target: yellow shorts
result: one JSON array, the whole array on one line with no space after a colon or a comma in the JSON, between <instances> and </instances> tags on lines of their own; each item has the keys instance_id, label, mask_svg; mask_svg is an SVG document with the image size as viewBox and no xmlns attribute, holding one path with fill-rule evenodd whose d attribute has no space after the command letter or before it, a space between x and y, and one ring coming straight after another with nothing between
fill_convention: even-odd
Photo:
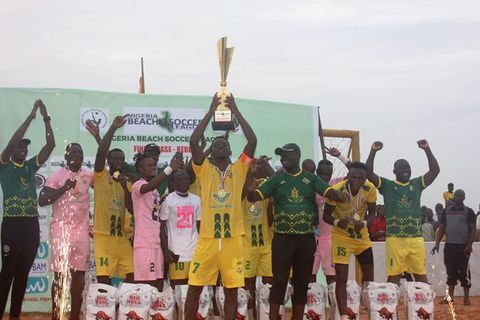
<instances>
[{"instance_id":1,"label":"yellow shorts","mask_svg":"<svg viewBox=\"0 0 480 320\"><path fill-rule=\"evenodd\" d=\"M203 286L208 285L217 285L218 272L220 272L223 285L226 288L236 288L244 286L243 253L242 236L237 237L216 239L218 238L207 238L199 237L190 266L189 273L189 285Z\"/></svg>"},{"instance_id":2,"label":"yellow shorts","mask_svg":"<svg viewBox=\"0 0 480 320\"><path fill-rule=\"evenodd\" d=\"M266 277L272 277L272 262L271 245L268 245L260 247L253 247L249 245L245 237L243 237L244 264L245 272L245 278L252 278L257 276Z\"/></svg>"},{"instance_id":3,"label":"yellow shorts","mask_svg":"<svg viewBox=\"0 0 480 320\"><path fill-rule=\"evenodd\" d=\"M169 265L169 279L172 280L180 280L187 279L189 275L190 260L185 262L181 262L171 263Z\"/></svg>"},{"instance_id":4,"label":"yellow shorts","mask_svg":"<svg viewBox=\"0 0 480 320\"><path fill-rule=\"evenodd\" d=\"M359 241L348 237L344 237L332 234L332 262L335 264L349 264L350 260L350 255L353 254L356 256L359 255L367 249L371 248L372 244L370 240L363 240Z\"/></svg>"},{"instance_id":5,"label":"yellow shorts","mask_svg":"<svg viewBox=\"0 0 480 320\"><path fill-rule=\"evenodd\" d=\"M133 258L133 249L128 238L126 237L115 237L99 234L94 234L94 250L96 274L98 276L103 276L125 278L128 273L134 273Z\"/></svg>"},{"instance_id":6,"label":"yellow shorts","mask_svg":"<svg viewBox=\"0 0 480 320\"><path fill-rule=\"evenodd\" d=\"M403 272L407 272L419 275L426 275L426 267L425 246L423 237L406 238L396 237L387 237L385 245L386 255L386 263L387 275L392 276L403 274Z\"/></svg>"}]
</instances>

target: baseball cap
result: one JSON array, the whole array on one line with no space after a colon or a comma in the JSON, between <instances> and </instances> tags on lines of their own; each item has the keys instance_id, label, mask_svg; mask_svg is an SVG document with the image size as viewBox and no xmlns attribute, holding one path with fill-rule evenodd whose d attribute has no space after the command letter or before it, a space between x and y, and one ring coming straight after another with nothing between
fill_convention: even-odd
<instances>
[{"instance_id":1,"label":"baseball cap","mask_svg":"<svg viewBox=\"0 0 480 320\"><path fill-rule=\"evenodd\" d=\"M274 152L275 152L276 155L280 155L284 152L294 152L299 154L300 155L301 153L300 148L297 144L293 143L288 143L281 147L277 147Z\"/></svg>"},{"instance_id":2,"label":"baseball cap","mask_svg":"<svg viewBox=\"0 0 480 320\"><path fill-rule=\"evenodd\" d=\"M150 144L145 145L144 150L144 152L151 150L154 150L160 153L160 148L157 144L153 143L148 143Z\"/></svg>"}]
</instances>

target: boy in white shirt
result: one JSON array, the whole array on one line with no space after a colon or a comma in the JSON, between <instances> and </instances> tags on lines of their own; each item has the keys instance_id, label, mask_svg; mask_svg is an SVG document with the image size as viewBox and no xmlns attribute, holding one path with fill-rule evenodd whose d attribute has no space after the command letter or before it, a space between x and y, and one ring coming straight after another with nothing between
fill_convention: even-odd
<instances>
[{"instance_id":1,"label":"boy in white shirt","mask_svg":"<svg viewBox=\"0 0 480 320\"><path fill-rule=\"evenodd\" d=\"M165 254L164 261L169 263L169 278L172 286L183 284L188 284L188 275L190 264L197 241L200 222L200 206L201 202L199 196L189 193L190 181L190 176L185 170L178 170L172 176L174 191L167 196L160 209L162 247Z\"/></svg>"}]
</instances>

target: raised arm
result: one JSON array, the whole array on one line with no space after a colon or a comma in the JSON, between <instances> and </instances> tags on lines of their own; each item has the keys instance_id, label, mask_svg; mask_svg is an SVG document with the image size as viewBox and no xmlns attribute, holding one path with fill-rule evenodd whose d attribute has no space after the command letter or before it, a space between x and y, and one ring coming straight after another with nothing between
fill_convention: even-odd
<instances>
[{"instance_id":1,"label":"raised arm","mask_svg":"<svg viewBox=\"0 0 480 320\"><path fill-rule=\"evenodd\" d=\"M427 141L425 140L420 140L418 141L417 142L418 146L425 151L428 161L429 170L428 171L423 177L424 182L425 186L427 186L431 185L438 175L440 171L440 168L438 163L431 150Z\"/></svg>"},{"instance_id":2,"label":"raised arm","mask_svg":"<svg viewBox=\"0 0 480 320\"><path fill-rule=\"evenodd\" d=\"M192 154L192 159L195 165L201 165L205 158L204 152L200 145L200 141L210 120L214 114L216 107L219 105L220 101L216 93L212 100L210 107L208 111L200 122L196 127L192 133L190 140L190 146Z\"/></svg>"},{"instance_id":3,"label":"raised arm","mask_svg":"<svg viewBox=\"0 0 480 320\"><path fill-rule=\"evenodd\" d=\"M43 146L38 155L38 162L41 164L45 163L48 159L52 152L55 147L55 141L53 131L51 125L51 119L48 113L44 104L41 100L37 100L40 112L43 118L45 125L46 144Z\"/></svg>"},{"instance_id":4,"label":"raised arm","mask_svg":"<svg viewBox=\"0 0 480 320\"><path fill-rule=\"evenodd\" d=\"M94 168L96 172L100 172L104 169L107 156L111 143L114 134L116 130L124 125L126 121L126 116L116 116L112 124L107 132L103 138L98 148L96 156Z\"/></svg>"},{"instance_id":5,"label":"raised arm","mask_svg":"<svg viewBox=\"0 0 480 320\"><path fill-rule=\"evenodd\" d=\"M325 152L332 156L337 158L344 164L347 169L350 168L351 163L350 159L349 159L342 154L341 155L341 151L334 147L327 148L329 147L325 147Z\"/></svg>"},{"instance_id":6,"label":"raised arm","mask_svg":"<svg viewBox=\"0 0 480 320\"><path fill-rule=\"evenodd\" d=\"M253 158L255 151L257 143L257 139L255 134L253 130L246 120L240 112L235 102L233 95L229 95L226 99L225 103L227 107L231 109L233 115L235 115L244 133L247 140L247 143L243 151L249 158Z\"/></svg>"},{"instance_id":7,"label":"raised arm","mask_svg":"<svg viewBox=\"0 0 480 320\"><path fill-rule=\"evenodd\" d=\"M98 121L88 120L85 123L85 127L89 133L93 136L99 146L102 140L100 136L100 129L99 127L101 120L100 118Z\"/></svg>"},{"instance_id":8,"label":"raised arm","mask_svg":"<svg viewBox=\"0 0 480 320\"><path fill-rule=\"evenodd\" d=\"M378 151L382 150L383 146L383 143L379 141L376 141L372 144L371 149L369 155L366 162L367 170L367 177L370 182L374 184L375 187L378 187L380 180L380 179L374 172L374 162L375 156Z\"/></svg>"},{"instance_id":9,"label":"raised arm","mask_svg":"<svg viewBox=\"0 0 480 320\"><path fill-rule=\"evenodd\" d=\"M10 160L14 146L22 139L28 128L31 122L36 116L36 112L38 108L38 104L40 100L38 98L35 102L31 112L25 120L15 132L9 141L7 145L3 151L1 155L1 162L6 163Z\"/></svg>"}]
</instances>

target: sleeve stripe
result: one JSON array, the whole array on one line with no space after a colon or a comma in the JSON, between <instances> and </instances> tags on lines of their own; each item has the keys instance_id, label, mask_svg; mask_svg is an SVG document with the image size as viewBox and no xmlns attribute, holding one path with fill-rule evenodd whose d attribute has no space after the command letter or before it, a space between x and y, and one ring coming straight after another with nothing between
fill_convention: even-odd
<instances>
[{"instance_id":1,"label":"sleeve stripe","mask_svg":"<svg viewBox=\"0 0 480 320\"><path fill-rule=\"evenodd\" d=\"M39 162L38 153L35 158L36 160L36 164L39 168L41 165Z\"/></svg>"},{"instance_id":2,"label":"sleeve stripe","mask_svg":"<svg viewBox=\"0 0 480 320\"><path fill-rule=\"evenodd\" d=\"M424 180L424 176L421 176L421 183L424 189L425 188L427 187Z\"/></svg>"},{"instance_id":3,"label":"sleeve stripe","mask_svg":"<svg viewBox=\"0 0 480 320\"><path fill-rule=\"evenodd\" d=\"M381 186L382 184L382 180L379 176L378 179L378 184L379 185L375 186L378 190Z\"/></svg>"},{"instance_id":4,"label":"sleeve stripe","mask_svg":"<svg viewBox=\"0 0 480 320\"><path fill-rule=\"evenodd\" d=\"M250 165L253 161L253 159L249 157L246 153L242 152L241 156L240 157L241 162L244 163L248 164Z\"/></svg>"},{"instance_id":5,"label":"sleeve stripe","mask_svg":"<svg viewBox=\"0 0 480 320\"><path fill-rule=\"evenodd\" d=\"M257 192L260 196L262 200L265 199L265 198L262 192L258 189L256 189L255 192Z\"/></svg>"}]
</instances>

